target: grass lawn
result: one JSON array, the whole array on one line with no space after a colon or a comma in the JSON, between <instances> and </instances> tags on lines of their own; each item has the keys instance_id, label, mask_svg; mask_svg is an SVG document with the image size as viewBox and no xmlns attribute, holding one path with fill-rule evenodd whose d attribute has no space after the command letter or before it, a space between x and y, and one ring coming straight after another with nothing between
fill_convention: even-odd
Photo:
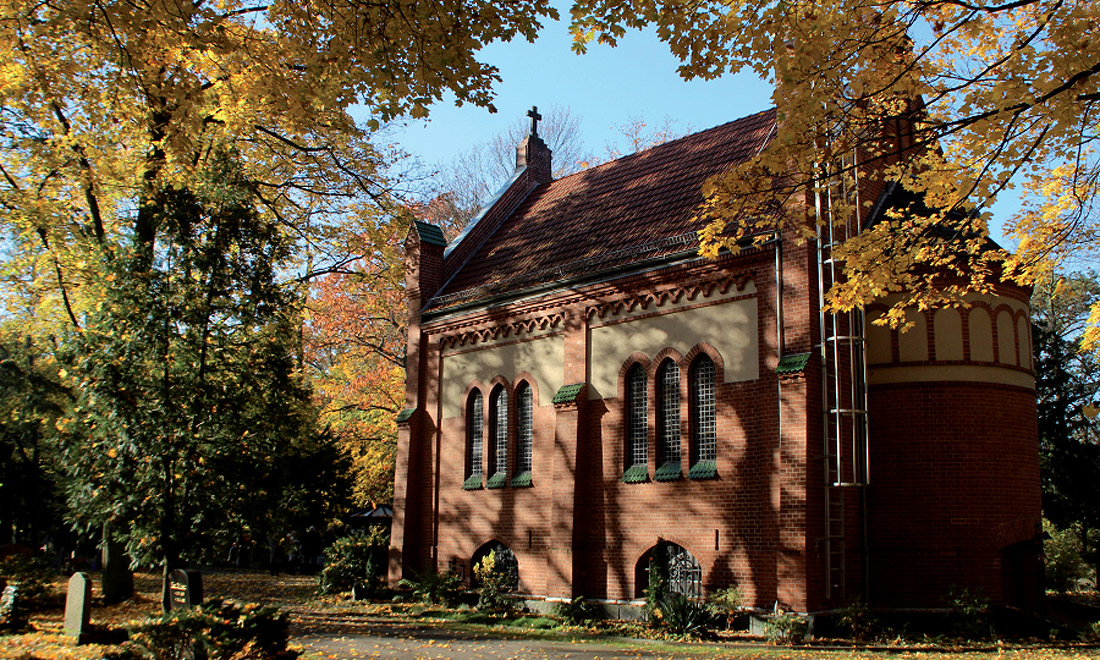
<instances>
[{"instance_id":1,"label":"grass lawn","mask_svg":"<svg viewBox=\"0 0 1100 660\"><path fill-rule=\"evenodd\" d=\"M624 625L600 631L577 628L561 629L552 618L533 616L500 619L475 612L447 610L412 604L364 603L333 597L315 597L316 578L309 576L274 575L258 572L204 571L203 576L205 595L288 608L292 625L292 639L317 634L370 635L388 627L414 626L428 639L436 632L487 638L534 638L546 640L595 642L620 651L641 648L670 657L730 659L851 660L894 658L926 658L930 660L985 660L1079 660L1100 658L1100 648L1077 646L992 646L982 650L912 648L898 645L887 650L812 648L769 647L760 640L741 636L713 643L629 639L640 629ZM63 601L59 595L55 607L31 616L31 631L23 634L0 636L0 659L73 660L99 660L119 650L119 646L95 644L77 646L62 633ZM136 574L136 597L127 602L104 607L93 585L92 623L101 628L118 629L159 616L160 574ZM54 587L63 595L65 582L59 579ZM93 584L98 586L101 576L93 573Z\"/></svg>"}]
</instances>

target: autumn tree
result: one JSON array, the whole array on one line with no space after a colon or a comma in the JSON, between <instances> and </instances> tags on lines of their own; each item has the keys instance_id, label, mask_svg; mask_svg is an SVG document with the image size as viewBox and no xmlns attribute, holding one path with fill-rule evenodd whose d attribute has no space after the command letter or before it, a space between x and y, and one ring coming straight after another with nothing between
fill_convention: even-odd
<instances>
[{"instance_id":1,"label":"autumn tree","mask_svg":"<svg viewBox=\"0 0 1100 660\"><path fill-rule=\"evenodd\" d=\"M704 254L715 254L722 246L736 249L738 240L782 228L813 238L815 227L775 212L790 198L811 199L827 185L876 172L910 191L931 212L919 214L900 213L850 240L833 254L847 262L848 278L829 293L833 307L850 308L890 292L904 292L892 317L900 321L903 307L958 301L964 290L982 290L996 263L1003 262L1008 273L1030 282L1066 252L1095 248L1096 215L1092 212L1100 166L1094 147L1100 101L1100 41L1095 38L1100 10L1093 2L1064 3L1057 0L1026 0L1019 2L946 2L799 0L788 2L703 2L687 4L659 1L577 0L571 12L578 51L592 40L613 44L629 29L652 26L680 59L682 76L710 79L731 71L748 70L775 83L774 101L780 120L775 138L767 150L738 169L712 179L705 188L707 229L702 235ZM1013 219L1007 227L1020 245L1014 258L988 247L988 203L1017 182L1042 198ZM873 200L862 199L859 206L835 204L835 213L865 217ZM956 281L948 285L943 274L954 274Z\"/></svg>"},{"instance_id":2,"label":"autumn tree","mask_svg":"<svg viewBox=\"0 0 1100 660\"><path fill-rule=\"evenodd\" d=\"M212 154L234 151L263 213L312 249L299 268L325 269L359 256L348 254L343 228L385 197L390 187L381 175L382 158L370 143L369 129L405 113L419 117L447 90L460 102L491 106L490 85L497 78L496 69L475 59L484 43L517 37L534 39L541 18L557 15L543 0L524 0L502 4L471 0L371 5L335 0L301 3L208 2L153 4L56 2L47 4L6 0L0 6L0 108L0 205L13 259L23 272L38 270L37 287L50 289L42 312L65 317L76 327L89 302L79 295L80 285L97 277L95 250L129 242L148 252L155 239L159 211L154 198L166 189L188 190ZM357 124L349 112L358 103L369 113L364 125Z\"/></svg>"},{"instance_id":3,"label":"autumn tree","mask_svg":"<svg viewBox=\"0 0 1100 660\"><path fill-rule=\"evenodd\" d=\"M477 50L495 40L534 39L541 18L557 16L544 0L520 0L500 5L477 0L447 0L439 3L0 3L0 221L4 230L3 293L5 307L38 336L66 339L82 357L67 374L82 398L62 428L85 429L69 449L77 514L87 525L115 517L133 517L130 550L136 559L163 558L166 571L218 519L236 525L249 504L268 500L266 486L248 478L277 473L272 450L292 446L310 415L309 398L293 358L300 327L293 290L270 278L305 280L339 270L374 248L359 240L392 203L385 156L371 144L371 130L403 114L422 116L447 91L459 102L490 106L496 68L476 60ZM228 158L233 164L228 188L216 180ZM266 496L243 500L252 483ZM277 482L282 497L294 485Z\"/></svg>"},{"instance_id":4,"label":"autumn tree","mask_svg":"<svg viewBox=\"0 0 1100 660\"><path fill-rule=\"evenodd\" d=\"M397 430L395 419L404 403L406 309L404 289L404 271L401 247L411 219L408 213L394 215L361 238L375 248L338 271L318 278L311 283L305 332L306 362L320 407L319 420L351 457L354 480L353 499L358 506L392 501Z\"/></svg>"}]
</instances>

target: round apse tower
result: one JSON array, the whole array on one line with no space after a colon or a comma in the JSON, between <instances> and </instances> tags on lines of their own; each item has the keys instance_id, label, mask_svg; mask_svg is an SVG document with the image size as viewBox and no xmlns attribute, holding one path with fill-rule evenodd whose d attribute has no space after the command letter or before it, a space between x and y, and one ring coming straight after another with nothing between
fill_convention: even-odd
<instances>
[{"instance_id":1,"label":"round apse tower","mask_svg":"<svg viewBox=\"0 0 1100 660\"><path fill-rule=\"evenodd\" d=\"M868 597L874 607L942 607L963 589L1005 603L1035 610L1042 598L1040 482L1035 382L1032 359L1029 291L1016 285L998 284L991 295L969 295L966 307L910 312L911 330L901 332L873 324L892 301L868 307L866 318L870 478L867 494L866 522Z\"/></svg>"}]
</instances>

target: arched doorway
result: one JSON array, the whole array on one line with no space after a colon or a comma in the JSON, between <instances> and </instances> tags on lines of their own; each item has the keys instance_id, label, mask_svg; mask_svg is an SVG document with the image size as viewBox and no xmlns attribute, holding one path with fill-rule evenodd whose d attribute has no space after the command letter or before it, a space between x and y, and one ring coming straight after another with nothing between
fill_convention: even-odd
<instances>
[{"instance_id":1,"label":"arched doorway","mask_svg":"<svg viewBox=\"0 0 1100 660\"><path fill-rule=\"evenodd\" d=\"M699 600L703 598L702 575L701 566L697 560L687 549L669 541L659 540L657 544L648 550L639 560L635 568L635 598L645 598L651 579L658 578L663 580L667 592L681 594L688 598Z\"/></svg>"},{"instance_id":2,"label":"arched doorway","mask_svg":"<svg viewBox=\"0 0 1100 660\"><path fill-rule=\"evenodd\" d=\"M508 546L497 540L493 540L483 545L476 550L471 559L471 586L475 588L479 586L476 576L472 568L480 562L491 553L495 552L495 559L497 570L503 572L507 577L504 585L511 590L516 590L518 586L518 562L515 555Z\"/></svg>"}]
</instances>

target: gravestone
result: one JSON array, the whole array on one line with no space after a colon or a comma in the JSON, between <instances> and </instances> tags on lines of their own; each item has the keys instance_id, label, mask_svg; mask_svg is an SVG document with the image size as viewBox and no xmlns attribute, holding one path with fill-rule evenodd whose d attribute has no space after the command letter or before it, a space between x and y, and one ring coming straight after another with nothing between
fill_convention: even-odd
<instances>
[{"instance_id":1,"label":"gravestone","mask_svg":"<svg viewBox=\"0 0 1100 660\"><path fill-rule=\"evenodd\" d=\"M26 627L27 621L26 612L20 597L19 587L15 584L9 584L4 589L0 599L0 630L18 631Z\"/></svg>"},{"instance_id":2,"label":"gravestone","mask_svg":"<svg viewBox=\"0 0 1100 660\"><path fill-rule=\"evenodd\" d=\"M169 585L170 595L169 602L171 610L195 607L201 604L203 599L202 579L199 571L188 569L177 569L169 575Z\"/></svg>"},{"instance_id":3,"label":"gravestone","mask_svg":"<svg viewBox=\"0 0 1100 660\"><path fill-rule=\"evenodd\" d=\"M134 587L133 575L130 569L130 560L125 551L125 545L112 532L111 523L104 523L103 528L103 540L101 552L101 561L103 568L101 590L104 604L112 604L124 601L133 595Z\"/></svg>"},{"instance_id":4,"label":"gravestone","mask_svg":"<svg viewBox=\"0 0 1100 660\"><path fill-rule=\"evenodd\" d=\"M90 613L92 581L86 573L77 572L73 574L68 583L64 621L64 632L74 637L78 645L88 642L90 627Z\"/></svg>"}]
</instances>

